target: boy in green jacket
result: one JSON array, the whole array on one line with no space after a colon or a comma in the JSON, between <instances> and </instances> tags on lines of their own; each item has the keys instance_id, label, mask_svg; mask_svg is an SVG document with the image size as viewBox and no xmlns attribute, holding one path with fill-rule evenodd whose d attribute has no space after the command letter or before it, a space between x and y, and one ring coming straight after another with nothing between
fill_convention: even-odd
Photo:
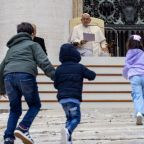
<instances>
[{"instance_id":1,"label":"boy in green jacket","mask_svg":"<svg viewBox=\"0 0 144 144\"><path fill-rule=\"evenodd\" d=\"M19 138L23 141L24 144L33 144L34 142L32 138L30 137L29 133L29 129L34 119L38 113L40 109L41 106L36 79L36 77L38 73L37 66L38 66L43 70L45 74L53 80L54 78L55 70L42 49L39 44L33 42L32 38L34 30L33 29L32 25L29 23L23 22L17 26L17 34L10 39L7 44L7 45L9 49L3 61L0 66L0 94L2 95L7 94L10 104L10 112L7 124L7 127L4 134L4 144L14 144L15 136ZM22 113L22 106L21 99L23 95L29 108L24 117L20 122L17 128L16 128L18 120Z\"/></svg>"}]
</instances>

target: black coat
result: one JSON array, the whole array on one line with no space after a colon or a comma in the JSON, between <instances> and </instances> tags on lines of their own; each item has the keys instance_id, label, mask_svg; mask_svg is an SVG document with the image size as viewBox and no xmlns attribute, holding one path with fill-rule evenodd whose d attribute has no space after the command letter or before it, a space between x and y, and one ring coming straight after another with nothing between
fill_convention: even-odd
<instances>
[{"instance_id":1,"label":"black coat","mask_svg":"<svg viewBox=\"0 0 144 144\"><path fill-rule=\"evenodd\" d=\"M38 43L39 45L40 43L40 47L41 46L43 50L46 54L47 56L47 53L45 45L44 39L39 37L34 37L33 41Z\"/></svg>"},{"instance_id":2,"label":"black coat","mask_svg":"<svg viewBox=\"0 0 144 144\"><path fill-rule=\"evenodd\" d=\"M89 80L94 80L96 75L96 73L90 70L83 65L78 63L81 59L80 54L73 45L69 44L63 44L60 50L60 61L63 63L56 69L54 85L57 90L58 90L58 94L57 95L58 101L65 98L75 98L79 100L80 101L82 101L82 97L83 79L85 78Z\"/></svg>"}]
</instances>

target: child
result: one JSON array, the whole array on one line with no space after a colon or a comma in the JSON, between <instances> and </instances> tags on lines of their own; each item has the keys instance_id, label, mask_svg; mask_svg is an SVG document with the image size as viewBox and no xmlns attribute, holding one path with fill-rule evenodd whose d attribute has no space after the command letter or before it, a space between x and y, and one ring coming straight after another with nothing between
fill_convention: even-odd
<instances>
[{"instance_id":1,"label":"child","mask_svg":"<svg viewBox=\"0 0 144 144\"><path fill-rule=\"evenodd\" d=\"M142 42L142 38L138 35L133 35L128 39L127 46L128 51L126 55L125 65L123 71L123 76L127 79L129 79L131 84L132 90L132 97L134 104L136 115L136 123L137 125L141 125L143 124L142 122L144 111L144 48Z\"/></svg>"},{"instance_id":2,"label":"child","mask_svg":"<svg viewBox=\"0 0 144 144\"><path fill-rule=\"evenodd\" d=\"M85 78L89 80L94 80L96 76L95 72L92 71L85 67L84 65L80 64L79 63L81 59L80 54L73 45L69 44L65 44L61 46L59 59L62 64L56 69L54 85L56 89L58 89L57 99L62 106L64 111L65 111L66 118L67 118L65 127L62 131L63 138L62 140L62 144L72 144L72 140L71 136L74 130L80 122L81 117L80 104L81 100L82 102L82 95L83 79Z\"/></svg>"},{"instance_id":3,"label":"child","mask_svg":"<svg viewBox=\"0 0 144 144\"><path fill-rule=\"evenodd\" d=\"M36 79L36 76L38 72L37 70L37 66L38 66L44 71L47 76L53 79L54 79L55 70L48 59L46 55L38 43L33 42L32 38L34 30L33 29L32 25L29 23L23 22L17 26L17 34L10 39L7 44L7 45L9 49L3 61L0 66L0 94L5 94L5 90L8 96L10 104L10 112L5 133L4 134L4 144L14 144L15 136L19 138L23 141L24 144L33 144L34 142L32 138L30 137L29 133L29 129L32 124L32 123L39 111L41 106ZM22 104L21 100L22 96L23 95L27 104L29 108L24 117L20 122L17 128L16 128L18 120L22 113Z\"/></svg>"}]
</instances>

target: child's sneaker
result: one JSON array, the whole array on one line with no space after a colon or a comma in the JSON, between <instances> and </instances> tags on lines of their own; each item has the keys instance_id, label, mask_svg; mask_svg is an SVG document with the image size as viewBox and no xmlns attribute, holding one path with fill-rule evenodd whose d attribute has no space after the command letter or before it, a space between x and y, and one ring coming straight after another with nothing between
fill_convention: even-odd
<instances>
[{"instance_id":1,"label":"child's sneaker","mask_svg":"<svg viewBox=\"0 0 144 144\"><path fill-rule=\"evenodd\" d=\"M142 115L139 111L136 116L136 125L143 125L143 121L142 123L143 117Z\"/></svg>"},{"instance_id":2,"label":"child's sneaker","mask_svg":"<svg viewBox=\"0 0 144 144\"><path fill-rule=\"evenodd\" d=\"M72 141L68 141L68 143L66 144L72 144Z\"/></svg>"},{"instance_id":3,"label":"child's sneaker","mask_svg":"<svg viewBox=\"0 0 144 144\"><path fill-rule=\"evenodd\" d=\"M4 141L4 144L14 144L14 139L8 138L7 137Z\"/></svg>"},{"instance_id":4,"label":"child's sneaker","mask_svg":"<svg viewBox=\"0 0 144 144\"><path fill-rule=\"evenodd\" d=\"M71 137L69 132L67 128L63 128L61 132L62 137L62 141L61 144L72 144Z\"/></svg>"},{"instance_id":5,"label":"child's sneaker","mask_svg":"<svg viewBox=\"0 0 144 144\"><path fill-rule=\"evenodd\" d=\"M22 140L24 144L34 144L34 142L30 135L29 136L29 132L27 130L23 130L23 129L19 127L14 131L14 135L18 138Z\"/></svg>"},{"instance_id":6,"label":"child's sneaker","mask_svg":"<svg viewBox=\"0 0 144 144\"><path fill-rule=\"evenodd\" d=\"M68 138L68 140L67 144L72 144L72 139L71 134Z\"/></svg>"}]
</instances>

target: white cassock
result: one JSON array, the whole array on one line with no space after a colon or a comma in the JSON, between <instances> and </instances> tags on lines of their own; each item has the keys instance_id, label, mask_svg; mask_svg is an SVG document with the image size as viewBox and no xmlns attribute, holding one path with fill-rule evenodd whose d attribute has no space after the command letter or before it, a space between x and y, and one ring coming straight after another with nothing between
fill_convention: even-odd
<instances>
[{"instance_id":1,"label":"white cassock","mask_svg":"<svg viewBox=\"0 0 144 144\"><path fill-rule=\"evenodd\" d=\"M81 24L80 24L76 26L75 26L70 37L70 42L76 42L80 43L81 40L84 40L83 35L83 33L87 33L94 34L95 36L95 41L90 41L85 44L80 47L82 48L78 48L78 50L81 54L83 56L101 56L102 54L103 53L101 48L106 48L107 42L106 44L106 39L103 33L99 27L97 26L91 26L85 27Z\"/></svg>"}]
</instances>

